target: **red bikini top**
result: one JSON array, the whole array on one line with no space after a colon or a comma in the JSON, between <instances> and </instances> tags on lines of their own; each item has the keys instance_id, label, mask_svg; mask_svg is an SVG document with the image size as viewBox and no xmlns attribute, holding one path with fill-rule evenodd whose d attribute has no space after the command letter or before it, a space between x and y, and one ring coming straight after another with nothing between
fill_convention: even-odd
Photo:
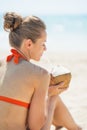
<instances>
[{"instance_id":1,"label":"red bikini top","mask_svg":"<svg viewBox=\"0 0 87 130\"><path fill-rule=\"evenodd\" d=\"M14 58L14 63L17 64L19 63L19 59L22 58L25 60L27 60L27 59L23 54L22 55L20 51L20 53L15 49L11 49L11 53L13 54L7 56L7 57L6 61L9 62L13 59L11 58Z\"/></svg>"},{"instance_id":2,"label":"red bikini top","mask_svg":"<svg viewBox=\"0 0 87 130\"><path fill-rule=\"evenodd\" d=\"M27 108L31 107L30 106L30 104L25 102L14 99L4 96L0 96L0 101L3 101L11 103L17 105ZM6 61L9 62L13 59L11 58L14 58L14 63L17 64L19 63L19 59L22 58L26 60L28 59L24 58L26 57L21 54L15 49L11 49L12 54L8 56L7 57Z\"/></svg>"},{"instance_id":3,"label":"red bikini top","mask_svg":"<svg viewBox=\"0 0 87 130\"><path fill-rule=\"evenodd\" d=\"M23 107L28 108L30 107L30 104L19 100L14 99L4 96L0 96L0 101L4 101L12 104L18 105Z\"/></svg>"}]
</instances>

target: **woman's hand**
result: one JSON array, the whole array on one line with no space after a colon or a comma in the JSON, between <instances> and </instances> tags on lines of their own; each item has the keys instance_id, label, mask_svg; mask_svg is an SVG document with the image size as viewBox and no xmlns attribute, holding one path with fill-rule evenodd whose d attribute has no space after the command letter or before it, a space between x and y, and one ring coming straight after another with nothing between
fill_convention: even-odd
<instances>
[{"instance_id":1,"label":"woman's hand","mask_svg":"<svg viewBox=\"0 0 87 130\"><path fill-rule=\"evenodd\" d=\"M59 94L67 89L67 88L62 87L64 86L64 82L62 82L57 85L54 85L50 86L48 92L48 96L53 96Z\"/></svg>"}]
</instances>

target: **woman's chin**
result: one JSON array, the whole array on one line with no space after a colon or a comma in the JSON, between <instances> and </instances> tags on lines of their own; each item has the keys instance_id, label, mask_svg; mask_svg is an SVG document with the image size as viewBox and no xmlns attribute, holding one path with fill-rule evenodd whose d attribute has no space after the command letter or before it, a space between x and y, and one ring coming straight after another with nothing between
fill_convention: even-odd
<instances>
[{"instance_id":1,"label":"woman's chin","mask_svg":"<svg viewBox=\"0 0 87 130\"><path fill-rule=\"evenodd\" d=\"M40 57L39 59L36 59L36 61L40 61Z\"/></svg>"},{"instance_id":2,"label":"woman's chin","mask_svg":"<svg viewBox=\"0 0 87 130\"><path fill-rule=\"evenodd\" d=\"M37 58L35 58L32 60L39 61L40 61L41 57Z\"/></svg>"}]
</instances>

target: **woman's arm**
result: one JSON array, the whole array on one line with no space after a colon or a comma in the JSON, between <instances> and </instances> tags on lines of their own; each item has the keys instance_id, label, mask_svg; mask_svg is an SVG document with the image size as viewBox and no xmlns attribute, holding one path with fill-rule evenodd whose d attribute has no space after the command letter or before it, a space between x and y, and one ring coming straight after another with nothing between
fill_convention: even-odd
<instances>
[{"instance_id":1,"label":"woman's arm","mask_svg":"<svg viewBox=\"0 0 87 130\"><path fill-rule=\"evenodd\" d=\"M37 89L36 87L35 92L32 99L29 111L28 122L28 126L30 129L31 130L40 130L44 124L44 123L46 119L47 113L47 109L46 111L47 107L47 99L48 101L47 97L49 84L50 80L50 76L47 71L43 70L42 74L40 76L38 81L39 81L37 85Z\"/></svg>"},{"instance_id":2,"label":"woman's arm","mask_svg":"<svg viewBox=\"0 0 87 130\"><path fill-rule=\"evenodd\" d=\"M52 124L54 112L57 100L57 95L49 97L48 106L48 114L46 122L42 128L41 130L50 130Z\"/></svg>"}]
</instances>

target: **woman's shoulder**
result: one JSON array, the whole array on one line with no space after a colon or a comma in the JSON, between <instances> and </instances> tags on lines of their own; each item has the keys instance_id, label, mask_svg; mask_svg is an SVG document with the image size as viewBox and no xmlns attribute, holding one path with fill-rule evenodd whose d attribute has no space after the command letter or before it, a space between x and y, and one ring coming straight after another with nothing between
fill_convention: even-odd
<instances>
[{"instance_id":1,"label":"woman's shoulder","mask_svg":"<svg viewBox=\"0 0 87 130\"><path fill-rule=\"evenodd\" d=\"M44 68L31 62L24 62L20 65L23 66L24 70L25 70L25 72L35 76L40 77L45 75L49 75L49 72Z\"/></svg>"}]
</instances>

